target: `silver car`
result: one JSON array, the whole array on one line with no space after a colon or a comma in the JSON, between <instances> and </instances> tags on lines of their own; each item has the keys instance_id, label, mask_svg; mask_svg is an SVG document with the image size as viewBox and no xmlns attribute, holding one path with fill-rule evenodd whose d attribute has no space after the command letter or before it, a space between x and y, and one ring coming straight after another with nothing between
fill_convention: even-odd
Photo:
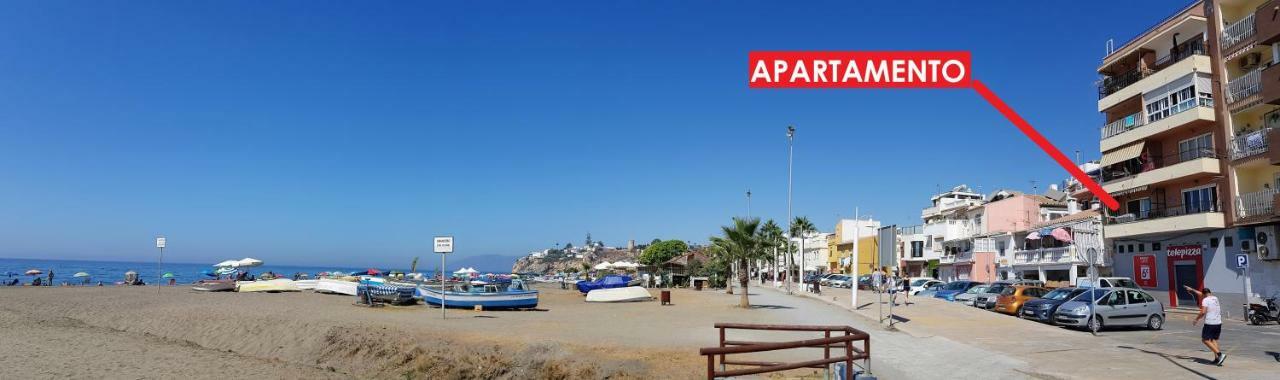
<instances>
[{"instance_id":1,"label":"silver car","mask_svg":"<svg viewBox=\"0 0 1280 380\"><path fill-rule=\"evenodd\" d=\"M1001 281L992 284L986 288L983 292L974 294L972 306L989 310L994 308L998 296L1007 288L1011 287L1012 283Z\"/></svg>"},{"instance_id":2,"label":"silver car","mask_svg":"<svg viewBox=\"0 0 1280 380\"><path fill-rule=\"evenodd\" d=\"M955 296L955 302L961 303L966 305L973 306L974 304L974 300L977 294L983 293L992 285L979 285L970 289L964 293Z\"/></svg>"},{"instance_id":3,"label":"silver car","mask_svg":"<svg viewBox=\"0 0 1280 380\"><path fill-rule=\"evenodd\" d=\"M1086 327L1092 330L1099 330L1108 326L1144 326L1153 330L1161 330L1166 317L1163 305L1143 290L1124 288L1098 288L1086 292L1061 305L1055 313L1053 319L1056 324L1072 327ZM1090 296L1096 300L1097 309L1090 313Z\"/></svg>"}]
</instances>

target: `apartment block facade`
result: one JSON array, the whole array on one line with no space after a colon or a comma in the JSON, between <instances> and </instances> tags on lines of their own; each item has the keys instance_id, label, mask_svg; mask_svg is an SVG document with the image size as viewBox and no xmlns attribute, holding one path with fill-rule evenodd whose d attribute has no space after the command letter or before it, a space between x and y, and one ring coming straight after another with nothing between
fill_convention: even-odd
<instances>
[{"instance_id":1,"label":"apartment block facade","mask_svg":"<svg viewBox=\"0 0 1280 380\"><path fill-rule=\"evenodd\" d=\"M1105 213L1103 232L1116 275L1130 276L1171 306L1193 306L1195 298L1181 286L1210 287L1229 304L1240 304L1246 295L1269 295L1280 292L1280 274L1271 237L1278 219L1274 206L1280 178L1280 155L1270 151L1268 143L1280 121L1280 71L1272 63L1280 61L1280 22L1274 15L1280 0L1204 0L1181 9L1128 42L1109 51L1098 68L1098 110L1102 115L1099 182L1121 203L1120 210ZM1251 265L1248 272L1236 266L1240 255L1248 256Z\"/></svg>"}]
</instances>

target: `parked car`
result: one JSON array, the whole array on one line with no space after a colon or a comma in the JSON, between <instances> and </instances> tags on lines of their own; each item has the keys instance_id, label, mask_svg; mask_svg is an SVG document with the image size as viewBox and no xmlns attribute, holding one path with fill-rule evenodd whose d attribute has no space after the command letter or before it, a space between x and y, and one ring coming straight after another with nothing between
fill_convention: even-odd
<instances>
[{"instance_id":1,"label":"parked car","mask_svg":"<svg viewBox=\"0 0 1280 380\"><path fill-rule=\"evenodd\" d=\"M972 306L988 310L993 309L996 303L996 299L1005 289L1014 285L1006 281L997 281L989 286L984 292L975 294Z\"/></svg>"},{"instance_id":2,"label":"parked car","mask_svg":"<svg viewBox=\"0 0 1280 380\"><path fill-rule=\"evenodd\" d=\"M1059 306L1085 292L1088 289L1082 288L1070 287L1055 289L1038 299L1028 301L1023 306L1023 311L1019 316L1023 318L1033 319L1045 323L1053 324L1053 316Z\"/></svg>"},{"instance_id":3,"label":"parked car","mask_svg":"<svg viewBox=\"0 0 1280 380\"><path fill-rule=\"evenodd\" d=\"M950 301L955 301L956 296L965 292L974 287L983 284L979 282L964 280L949 282L939 291L934 294L934 298L938 298Z\"/></svg>"},{"instance_id":4,"label":"parked car","mask_svg":"<svg viewBox=\"0 0 1280 380\"><path fill-rule=\"evenodd\" d=\"M872 275L869 274L859 275L857 282L858 289L863 290L872 290Z\"/></svg>"},{"instance_id":5,"label":"parked car","mask_svg":"<svg viewBox=\"0 0 1280 380\"><path fill-rule=\"evenodd\" d=\"M1166 317L1163 305L1143 290L1124 288L1094 288L1061 305L1054 314L1054 322L1069 327L1086 327L1092 330L1098 330L1110 326L1144 326L1153 330L1161 330ZM1096 309L1091 310L1090 297L1096 300Z\"/></svg>"},{"instance_id":6,"label":"parked car","mask_svg":"<svg viewBox=\"0 0 1280 380\"><path fill-rule=\"evenodd\" d=\"M1098 282L1101 288L1119 288L1140 289L1138 285L1129 277L1099 277ZM1076 287L1085 288L1093 287L1089 278L1085 277L1077 278Z\"/></svg>"},{"instance_id":7,"label":"parked car","mask_svg":"<svg viewBox=\"0 0 1280 380\"><path fill-rule=\"evenodd\" d=\"M840 276L840 274L834 273L827 273L829 274L825 274L820 277L819 281L822 286L830 286L830 282L829 281L837 276Z\"/></svg>"},{"instance_id":8,"label":"parked car","mask_svg":"<svg viewBox=\"0 0 1280 380\"><path fill-rule=\"evenodd\" d=\"M1031 279L1014 279L1012 280L1001 280L996 282L1009 284L1014 285L1025 285L1041 287L1045 287L1045 282L1041 280Z\"/></svg>"},{"instance_id":9,"label":"parked car","mask_svg":"<svg viewBox=\"0 0 1280 380\"><path fill-rule=\"evenodd\" d=\"M982 284L984 285L979 285L972 288L963 293L959 294L955 297L955 301L963 304L972 306L976 294L985 292L991 285Z\"/></svg>"},{"instance_id":10,"label":"parked car","mask_svg":"<svg viewBox=\"0 0 1280 380\"><path fill-rule=\"evenodd\" d=\"M938 283L927 287L923 290L916 294L919 297L933 297L936 293L944 288L946 284L944 283Z\"/></svg>"},{"instance_id":11,"label":"parked car","mask_svg":"<svg viewBox=\"0 0 1280 380\"><path fill-rule=\"evenodd\" d=\"M831 277L828 281L828 286L838 288L849 288L851 285L851 277L846 275L836 275Z\"/></svg>"},{"instance_id":12,"label":"parked car","mask_svg":"<svg viewBox=\"0 0 1280 380\"><path fill-rule=\"evenodd\" d=\"M919 278L910 278L910 295L917 295L921 292L930 287L934 285L944 284L943 282L935 279L919 277Z\"/></svg>"},{"instance_id":13,"label":"parked car","mask_svg":"<svg viewBox=\"0 0 1280 380\"><path fill-rule=\"evenodd\" d=\"M1021 314L1024 303L1031 300L1040 298L1051 290L1042 287L1027 285L1013 285L1005 288L997 298L993 310L1000 313L1017 316Z\"/></svg>"}]
</instances>

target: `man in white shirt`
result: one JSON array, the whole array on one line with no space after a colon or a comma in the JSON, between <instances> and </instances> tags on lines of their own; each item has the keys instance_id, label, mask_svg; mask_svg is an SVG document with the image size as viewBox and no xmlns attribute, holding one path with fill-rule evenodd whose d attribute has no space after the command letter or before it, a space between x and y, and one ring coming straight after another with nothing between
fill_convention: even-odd
<instances>
[{"instance_id":1,"label":"man in white shirt","mask_svg":"<svg viewBox=\"0 0 1280 380\"><path fill-rule=\"evenodd\" d=\"M1204 325L1202 329L1202 341L1215 355L1214 364L1221 366L1225 361L1227 355L1220 351L1218 342L1221 332L1222 323L1219 299L1207 288L1198 291L1188 286L1184 286L1185 289L1196 296L1200 302L1200 311L1196 318L1193 322L1193 326L1203 319Z\"/></svg>"}]
</instances>

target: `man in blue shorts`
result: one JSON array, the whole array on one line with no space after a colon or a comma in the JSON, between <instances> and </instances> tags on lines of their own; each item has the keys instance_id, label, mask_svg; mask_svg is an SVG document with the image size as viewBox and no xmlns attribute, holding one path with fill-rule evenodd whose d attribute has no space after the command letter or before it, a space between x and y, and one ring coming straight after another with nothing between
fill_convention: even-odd
<instances>
[{"instance_id":1,"label":"man in blue shorts","mask_svg":"<svg viewBox=\"0 0 1280 380\"><path fill-rule=\"evenodd\" d=\"M1199 301L1200 307L1199 313L1193 322L1193 326L1203 320L1204 324L1201 334L1202 342L1216 355L1212 363L1221 367L1225 361L1227 355L1221 352L1218 341L1220 337L1222 324L1220 304L1218 298L1212 294L1211 290L1207 288L1198 291L1188 286L1184 286L1185 289L1196 296Z\"/></svg>"}]
</instances>

